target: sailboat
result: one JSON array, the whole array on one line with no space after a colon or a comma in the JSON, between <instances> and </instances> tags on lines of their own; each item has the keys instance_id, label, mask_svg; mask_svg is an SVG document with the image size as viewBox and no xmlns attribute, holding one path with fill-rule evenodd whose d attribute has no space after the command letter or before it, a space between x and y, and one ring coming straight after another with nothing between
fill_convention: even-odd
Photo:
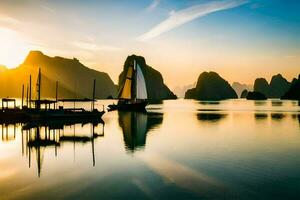
<instances>
[{"instance_id":1,"label":"sailboat","mask_svg":"<svg viewBox=\"0 0 300 200\"><path fill-rule=\"evenodd\" d=\"M118 95L118 100L119 98L118 104L112 104L108 106L109 110L110 111L114 110L143 111L148 103L147 100L147 92L145 79L142 71L141 68L138 63L134 60L132 65L129 66L125 74L126 74L124 83L120 89Z\"/></svg>"}]
</instances>

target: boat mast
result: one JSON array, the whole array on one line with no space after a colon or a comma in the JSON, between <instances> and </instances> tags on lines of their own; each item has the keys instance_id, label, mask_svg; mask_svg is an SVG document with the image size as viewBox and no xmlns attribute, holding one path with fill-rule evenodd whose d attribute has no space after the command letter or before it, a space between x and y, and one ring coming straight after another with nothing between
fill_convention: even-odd
<instances>
[{"instance_id":1,"label":"boat mast","mask_svg":"<svg viewBox=\"0 0 300 200\"><path fill-rule=\"evenodd\" d=\"M37 100L36 108L39 109L40 109L41 105L40 103L41 97L41 70L39 67L38 80L37 95L38 99Z\"/></svg>"},{"instance_id":2,"label":"boat mast","mask_svg":"<svg viewBox=\"0 0 300 200\"><path fill-rule=\"evenodd\" d=\"M55 108L57 108L58 98L58 81L56 81L56 99Z\"/></svg>"},{"instance_id":3,"label":"boat mast","mask_svg":"<svg viewBox=\"0 0 300 200\"><path fill-rule=\"evenodd\" d=\"M133 83L134 91L134 101L136 101L137 97L137 73L136 60L134 60L134 68L133 66L134 71L133 69L134 75L134 85Z\"/></svg>"},{"instance_id":4,"label":"boat mast","mask_svg":"<svg viewBox=\"0 0 300 200\"><path fill-rule=\"evenodd\" d=\"M94 79L93 86L93 90L92 103L91 110L93 111L94 110L95 96L95 91L96 83L96 79Z\"/></svg>"},{"instance_id":5,"label":"boat mast","mask_svg":"<svg viewBox=\"0 0 300 200\"><path fill-rule=\"evenodd\" d=\"M23 110L24 102L24 83L22 86L22 101L21 106Z\"/></svg>"}]
</instances>

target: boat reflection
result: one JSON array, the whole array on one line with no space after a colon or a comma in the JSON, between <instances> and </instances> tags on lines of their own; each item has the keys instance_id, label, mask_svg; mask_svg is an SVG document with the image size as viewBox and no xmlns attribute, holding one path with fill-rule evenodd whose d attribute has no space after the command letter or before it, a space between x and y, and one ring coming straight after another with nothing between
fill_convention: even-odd
<instances>
[{"instance_id":1,"label":"boat reflection","mask_svg":"<svg viewBox=\"0 0 300 200\"><path fill-rule=\"evenodd\" d=\"M127 151L132 153L137 150L143 149L145 147L146 143L146 138L148 131L156 127L162 123L163 121L163 114L159 113L135 112L124 112L120 111L118 112L119 120L119 126L122 128L123 132L123 136L125 147Z\"/></svg>"},{"instance_id":2,"label":"boat reflection","mask_svg":"<svg viewBox=\"0 0 300 200\"><path fill-rule=\"evenodd\" d=\"M92 153L92 157L93 167L95 165L94 140L98 137L104 137L104 123L102 120L82 121L73 121L61 120L59 121L37 121L33 122L23 125L22 130L22 153L24 156L24 149L26 149L26 155L28 158L29 168L31 167L31 163L32 153L36 153L36 160L37 164L38 176L40 177L41 173L44 154L45 150L48 148L54 147L55 151L55 156L57 156L57 148L61 147L63 143L71 142L74 146L74 152L76 143L91 143ZM90 126L90 132L83 135L77 135L75 127L76 125L80 125L81 127ZM65 133L65 128L68 127L73 129L73 134ZM102 126L102 131L99 133L96 132L96 128L100 127L100 123Z\"/></svg>"},{"instance_id":3,"label":"boat reflection","mask_svg":"<svg viewBox=\"0 0 300 200\"><path fill-rule=\"evenodd\" d=\"M16 136L16 130L17 124L6 123L2 123L4 124L1 124L1 136L2 136L1 138L3 142L8 142L12 140L15 140Z\"/></svg>"}]
</instances>

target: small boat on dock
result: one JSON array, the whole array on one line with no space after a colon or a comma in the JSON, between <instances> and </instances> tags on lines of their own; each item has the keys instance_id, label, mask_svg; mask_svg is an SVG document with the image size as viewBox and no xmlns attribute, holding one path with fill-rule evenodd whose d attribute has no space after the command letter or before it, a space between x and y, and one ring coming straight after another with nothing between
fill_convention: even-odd
<instances>
[{"instance_id":1,"label":"small boat on dock","mask_svg":"<svg viewBox=\"0 0 300 200\"><path fill-rule=\"evenodd\" d=\"M118 95L118 99L119 99L117 104L114 104L108 105L108 111L118 110L127 111L144 111L148 103L147 98L147 91L146 84L142 69L141 68L138 63L134 60L133 62L128 68L126 72L125 79L124 83L120 89Z\"/></svg>"}]
</instances>

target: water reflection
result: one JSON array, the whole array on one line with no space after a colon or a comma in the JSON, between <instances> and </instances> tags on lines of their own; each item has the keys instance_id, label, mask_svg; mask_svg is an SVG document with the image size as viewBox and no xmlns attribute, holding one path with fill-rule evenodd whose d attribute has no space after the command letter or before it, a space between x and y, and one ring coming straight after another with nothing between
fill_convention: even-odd
<instances>
[{"instance_id":1,"label":"water reflection","mask_svg":"<svg viewBox=\"0 0 300 200\"><path fill-rule=\"evenodd\" d=\"M7 142L12 141L10 140L15 140L16 136L16 128L17 124L16 124L5 123L1 125L2 135L1 133L2 137L1 136L2 140L2 141Z\"/></svg>"},{"instance_id":2,"label":"water reflection","mask_svg":"<svg viewBox=\"0 0 300 200\"><path fill-rule=\"evenodd\" d=\"M263 120L268 118L268 114L266 113L255 113L254 115L256 120Z\"/></svg>"},{"instance_id":3,"label":"water reflection","mask_svg":"<svg viewBox=\"0 0 300 200\"><path fill-rule=\"evenodd\" d=\"M281 107L272 106L272 100L267 100L264 106L254 106L253 101L241 100L233 100L223 101L218 105L201 105L195 100L173 100L165 102L161 105L149 106L148 111L160 112L164 114L148 113L125 113L111 112L105 114L105 138L98 138L103 136L102 125L93 127L98 122L37 122L25 124L21 123L0 123L0 152L0 171L1 199L122 199L202 199L275 199L299 199L300 193L297 189L300 176L299 166L300 162L300 108L295 101L284 101Z\"/></svg>"},{"instance_id":4,"label":"water reflection","mask_svg":"<svg viewBox=\"0 0 300 200\"><path fill-rule=\"evenodd\" d=\"M201 121L213 122L217 122L222 119L223 119L228 115L223 113L218 113L214 112L214 113L201 112L197 114L197 119Z\"/></svg>"},{"instance_id":5,"label":"water reflection","mask_svg":"<svg viewBox=\"0 0 300 200\"><path fill-rule=\"evenodd\" d=\"M199 104L206 105L216 105L220 104L220 101L199 101L198 100Z\"/></svg>"},{"instance_id":6,"label":"water reflection","mask_svg":"<svg viewBox=\"0 0 300 200\"><path fill-rule=\"evenodd\" d=\"M280 113L271 113L271 118L274 120L278 120L278 121L283 119L285 116L284 114Z\"/></svg>"},{"instance_id":7,"label":"water reflection","mask_svg":"<svg viewBox=\"0 0 300 200\"><path fill-rule=\"evenodd\" d=\"M155 128L163 122L163 114L158 113L136 112L123 112L119 111L118 113L119 119L119 124L123 131L123 137L125 145L126 150L130 151L128 152L133 152L140 149L144 148L146 144L146 140L147 132L151 129Z\"/></svg>"},{"instance_id":8,"label":"water reflection","mask_svg":"<svg viewBox=\"0 0 300 200\"><path fill-rule=\"evenodd\" d=\"M272 106L282 106L283 104L283 102L279 100L275 101L277 100L272 100L271 102Z\"/></svg>"},{"instance_id":9,"label":"water reflection","mask_svg":"<svg viewBox=\"0 0 300 200\"><path fill-rule=\"evenodd\" d=\"M75 143L90 143L92 150L92 158L93 166L95 166L94 141L97 137L104 137L104 122L101 120L91 120L87 121L79 120L56 120L54 121L35 121L29 122L25 124L13 124L7 123L1 124L2 136L2 141L6 141L15 140L16 136L16 129L21 128L22 151L22 155L28 157L28 165L31 169L32 161L32 154L35 154L38 174L39 178L41 175L42 165L45 151L48 149L55 148L55 156L57 156L57 149L61 147L63 143L73 143L75 152ZM65 133L66 128L73 129L72 133ZM80 132L79 136L75 127L81 127ZM87 133L81 132L84 130L88 130Z\"/></svg>"},{"instance_id":10,"label":"water reflection","mask_svg":"<svg viewBox=\"0 0 300 200\"><path fill-rule=\"evenodd\" d=\"M254 100L254 105L257 106L261 106L266 105L267 101L265 100Z\"/></svg>"}]
</instances>

